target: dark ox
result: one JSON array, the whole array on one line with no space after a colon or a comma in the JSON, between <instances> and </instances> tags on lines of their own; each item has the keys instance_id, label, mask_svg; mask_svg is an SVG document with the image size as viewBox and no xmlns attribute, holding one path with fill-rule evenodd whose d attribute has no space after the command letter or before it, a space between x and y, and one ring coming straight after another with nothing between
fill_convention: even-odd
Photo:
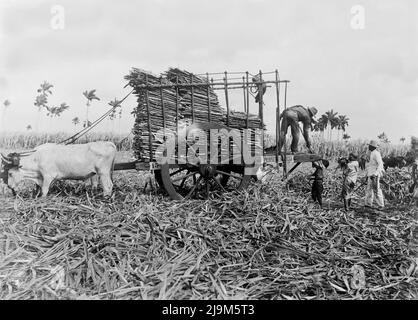
<instances>
[{"instance_id":1,"label":"dark ox","mask_svg":"<svg viewBox=\"0 0 418 320\"><path fill-rule=\"evenodd\" d=\"M24 180L30 180L36 183L41 189L43 198L47 196L51 184L56 180L85 180L93 177L100 178L103 190L105 196L111 196L113 186L112 177L113 169L116 153L116 146L111 142L92 142L92 143L73 145L47 144L41 145L31 152L24 153L20 154L16 153L6 156L2 155L2 176L3 180L14 193L18 185ZM92 186L97 187L98 181L96 179Z\"/></svg>"},{"instance_id":2,"label":"dark ox","mask_svg":"<svg viewBox=\"0 0 418 320\"><path fill-rule=\"evenodd\" d=\"M383 160L384 169L386 170L390 167L391 168L402 168L408 165L405 157L401 156L391 156L389 157L385 157L381 160Z\"/></svg>"}]
</instances>

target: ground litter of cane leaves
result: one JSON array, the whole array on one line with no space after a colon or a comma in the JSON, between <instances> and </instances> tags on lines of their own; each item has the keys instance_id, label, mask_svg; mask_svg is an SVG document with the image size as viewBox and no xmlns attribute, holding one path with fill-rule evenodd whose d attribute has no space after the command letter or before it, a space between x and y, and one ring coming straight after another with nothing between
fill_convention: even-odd
<instances>
[{"instance_id":1,"label":"ground litter of cane leaves","mask_svg":"<svg viewBox=\"0 0 418 320\"><path fill-rule=\"evenodd\" d=\"M0 299L309 299L416 299L418 290L417 227L417 211L407 190L408 174L405 170L391 169L386 175L382 185L389 203L385 211L365 212L359 200L352 211L345 212L338 197L340 190L339 174L329 171L326 176L324 197L326 202L322 210L311 202L307 177L308 170L298 170L287 183L281 181L281 174L274 173L265 184L253 184L247 190L225 194L210 199L179 202L171 201L159 191L143 191L146 175L135 172L115 172L115 193L112 201L106 200L81 183L59 183L54 186L48 199L34 199L26 189L15 200L9 195L0 196ZM364 194L364 187L359 187L358 194Z\"/></svg>"}]
</instances>

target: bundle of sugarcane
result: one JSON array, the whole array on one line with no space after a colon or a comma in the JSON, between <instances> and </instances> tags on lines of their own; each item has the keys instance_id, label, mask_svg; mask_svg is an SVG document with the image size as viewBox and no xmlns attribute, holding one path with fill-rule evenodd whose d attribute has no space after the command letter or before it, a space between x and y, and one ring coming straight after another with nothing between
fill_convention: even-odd
<instances>
[{"instance_id":1,"label":"bundle of sugarcane","mask_svg":"<svg viewBox=\"0 0 418 320\"><path fill-rule=\"evenodd\" d=\"M133 131L135 136L133 144L134 151L138 159L148 161L150 160L150 150L152 153L152 158L155 159L155 151L161 143L163 136L164 128L175 130L177 125L176 108L176 95L175 88L166 88L144 89L139 86L144 85L171 85L172 83L166 79L155 75L149 72L137 68L133 68L130 73L125 78L134 89L134 92L137 96L138 107L132 112L136 115ZM184 108L179 104L179 119Z\"/></svg>"},{"instance_id":2,"label":"bundle of sugarcane","mask_svg":"<svg viewBox=\"0 0 418 320\"><path fill-rule=\"evenodd\" d=\"M230 113L229 120L229 127L240 129L246 128L247 122L247 114L244 112L235 111L231 111ZM251 114L249 114L248 119L248 128L260 128L261 121L259 117L255 115ZM224 122L226 123L227 121L226 114L224 117Z\"/></svg>"},{"instance_id":3,"label":"bundle of sugarcane","mask_svg":"<svg viewBox=\"0 0 418 320\"><path fill-rule=\"evenodd\" d=\"M193 95L191 86L184 86L179 89L180 98L180 102L184 109L183 116L190 119L194 118L194 122L208 122L210 117L210 122L222 123L226 111L220 106L218 98L212 87L209 86L210 83L208 78L196 76L189 72L175 68L170 68L165 74L169 81L183 85L194 83L203 84L208 84L208 86L193 86Z\"/></svg>"}]
</instances>

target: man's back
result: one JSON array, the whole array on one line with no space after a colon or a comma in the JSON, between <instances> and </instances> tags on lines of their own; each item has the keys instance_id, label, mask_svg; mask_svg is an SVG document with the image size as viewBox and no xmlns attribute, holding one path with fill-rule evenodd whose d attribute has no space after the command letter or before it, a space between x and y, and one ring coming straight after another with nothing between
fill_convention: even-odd
<instances>
[{"instance_id":1,"label":"man's back","mask_svg":"<svg viewBox=\"0 0 418 320\"><path fill-rule=\"evenodd\" d=\"M311 122L311 118L307 109L300 105L296 105L291 107L286 110L286 115L289 119L290 118L295 121L300 121L304 123L309 123Z\"/></svg>"},{"instance_id":2,"label":"man's back","mask_svg":"<svg viewBox=\"0 0 418 320\"><path fill-rule=\"evenodd\" d=\"M368 176L376 176L381 174L384 170L383 165L383 161L380 152L377 150L373 150L370 154L370 161L368 162L366 167Z\"/></svg>"},{"instance_id":3,"label":"man's back","mask_svg":"<svg viewBox=\"0 0 418 320\"><path fill-rule=\"evenodd\" d=\"M301 130L306 143L306 146L312 154L310 135L310 131L312 128L313 117L318 111L314 108L306 108L300 105L296 105L286 109L280 116L281 120L281 128L280 145L283 146L288 129L290 126L292 135L291 150L294 153L298 152L298 144L300 131ZM303 126L302 130L300 129L299 122L302 122Z\"/></svg>"}]
</instances>

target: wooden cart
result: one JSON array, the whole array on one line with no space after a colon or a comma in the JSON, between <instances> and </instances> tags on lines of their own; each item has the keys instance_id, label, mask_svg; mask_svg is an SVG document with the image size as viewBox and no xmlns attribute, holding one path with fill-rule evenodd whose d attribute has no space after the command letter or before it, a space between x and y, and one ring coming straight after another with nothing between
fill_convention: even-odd
<instances>
[{"instance_id":1,"label":"wooden cart","mask_svg":"<svg viewBox=\"0 0 418 320\"><path fill-rule=\"evenodd\" d=\"M273 153L265 154L264 150L265 142L263 133L259 142L254 138L252 149L253 155L256 148L261 148L265 163L273 164L276 168L283 167L284 177L288 175L287 166L289 159L294 157L295 166L290 172L302 162L311 162L321 159L316 155L304 155L286 156L286 149L282 154L280 143L280 125L279 118L281 107L286 108L288 80L280 80L278 70L271 72L260 72L256 75L252 75L248 72L218 73L208 73L201 75L192 75L189 81L177 81L168 82L160 79L159 83L150 83L147 74L143 83L135 85L136 94L141 96L142 109L146 110L145 117L145 129L148 134L146 138L148 145L146 154L141 154L141 159L128 163L119 163L115 165L115 170L125 170L132 169L153 171L157 182L173 200L180 200L194 198L204 198L221 193L246 188L254 176L259 164L245 161L243 153L232 152L231 144L227 144L228 161L212 161L214 154L210 131L215 129L226 133L238 129L242 138L245 130L260 129L264 133L264 108L267 95L272 95L276 106L275 119L277 144ZM189 95L188 106L191 110L186 129L186 138L196 129L207 133L208 146L205 161L200 163L200 154L196 156L199 160L192 162L178 154L180 142L180 125L181 119L179 110L181 103L180 93L186 91ZM169 163L159 163L156 158L155 150L155 133L152 129L155 118L155 109L151 120L151 103L158 103L161 120L161 126L163 130L171 130L175 132L175 151L174 160ZM213 120L211 93L216 91L223 95L226 109L225 118L223 122ZM242 96L243 110L240 114L242 122L234 122L234 112L230 107L230 98L232 91L237 92ZM254 94L258 94L258 112L259 128L250 127L250 103ZM168 127L167 106L169 102L165 100L167 90L171 90L170 102L175 111L175 126ZM199 99L202 104L202 92L206 92L206 115L202 119L202 113L200 108L200 119L196 114L196 100ZM226 152L219 145L215 152ZM204 81L195 81L196 77L203 77ZM244 150L243 144L237 150ZM187 152L191 146L187 143ZM154 101L150 98L152 94ZM155 101L156 96L160 98Z\"/></svg>"}]
</instances>

